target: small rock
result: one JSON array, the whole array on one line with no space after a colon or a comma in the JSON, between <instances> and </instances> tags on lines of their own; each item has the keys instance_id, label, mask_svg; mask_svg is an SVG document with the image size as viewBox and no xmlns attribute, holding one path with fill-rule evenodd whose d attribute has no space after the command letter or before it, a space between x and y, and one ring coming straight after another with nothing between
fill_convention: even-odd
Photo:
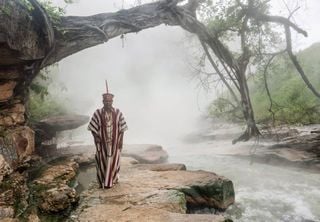
<instances>
[{"instance_id":1,"label":"small rock","mask_svg":"<svg viewBox=\"0 0 320 222\"><path fill-rule=\"evenodd\" d=\"M41 195L41 197L43 201L39 206L42 211L49 213L56 213L65 210L77 202L78 202L79 198L74 188L70 188L69 186L65 185L61 185L60 187L56 187L43 192Z\"/></svg>"},{"instance_id":2,"label":"small rock","mask_svg":"<svg viewBox=\"0 0 320 222\"><path fill-rule=\"evenodd\" d=\"M28 216L28 222L41 222L39 218L36 214L32 214Z\"/></svg>"},{"instance_id":3,"label":"small rock","mask_svg":"<svg viewBox=\"0 0 320 222\"><path fill-rule=\"evenodd\" d=\"M0 218L2 222L2 219L7 218L13 218L14 216L14 211L13 207L4 207L0 206Z\"/></svg>"},{"instance_id":4,"label":"small rock","mask_svg":"<svg viewBox=\"0 0 320 222\"><path fill-rule=\"evenodd\" d=\"M9 175L13 171L9 164L6 161L3 156L3 155L0 154L0 184L2 181L4 176Z\"/></svg>"}]
</instances>

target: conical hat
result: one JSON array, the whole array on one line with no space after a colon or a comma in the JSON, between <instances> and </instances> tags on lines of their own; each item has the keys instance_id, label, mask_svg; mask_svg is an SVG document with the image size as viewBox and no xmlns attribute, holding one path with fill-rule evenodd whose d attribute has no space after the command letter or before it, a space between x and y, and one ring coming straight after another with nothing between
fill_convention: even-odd
<instances>
[{"instance_id":1,"label":"conical hat","mask_svg":"<svg viewBox=\"0 0 320 222\"><path fill-rule=\"evenodd\" d=\"M107 80L105 81L106 85L106 93L102 94L103 98L103 99L107 100L112 101L114 96L113 94L109 93L108 84Z\"/></svg>"}]
</instances>

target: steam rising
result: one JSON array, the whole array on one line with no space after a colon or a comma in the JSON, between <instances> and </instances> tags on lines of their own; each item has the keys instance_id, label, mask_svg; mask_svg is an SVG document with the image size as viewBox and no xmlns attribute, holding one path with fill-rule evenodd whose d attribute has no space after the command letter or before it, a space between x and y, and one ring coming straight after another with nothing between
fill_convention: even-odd
<instances>
[{"instance_id":1,"label":"steam rising","mask_svg":"<svg viewBox=\"0 0 320 222\"><path fill-rule=\"evenodd\" d=\"M189 64L191 53L185 45L186 33L179 27L162 26L151 29L144 30L136 34L126 34L123 42L119 37L111 40L105 44L84 50L63 60L59 64L58 80L63 82L67 89L66 93L70 100L69 104L76 113L90 115L98 108L102 106L102 95L105 91L104 79L108 80L110 92L115 93L114 106L122 111L127 121L129 128L125 139L125 143L151 143L164 144L194 130L196 118L205 112L205 106L211 98L200 91L203 95L199 96L199 89L195 86L195 82L190 82L190 75L192 71ZM79 3L68 6L68 14L77 15L84 15L117 10L109 1L80 1ZM87 131L85 137L90 139L91 135Z\"/></svg>"},{"instance_id":2,"label":"steam rising","mask_svg":"<svg viewBox=\"0 0 320 222\"><path fill-rule=\"evenodd\" d=\"M119 37L111 40L105 44L84 50L63 60L59 64L59 70L58 79L63 82L68 90L66 93L70 100L69 104L76 113L90 115L98 108L102 106L101 94L105 92L104 79L108 80L111 92L115 94L114 106L119 108L124 114L128 123L129 130L126 136L125 143L156 143L163 144L176 139L183 134L194 131L196 118L205 113L206 105L214 98L214 94L208 95L198 89L195 82L191 82L189 77L192 71L188 63L192 57L192 53L186 45L189 41L186 37L186 33L180 27L160 26L155 28L144 30L136 34L126 34L123 43ZM66 9L68 15L79 15L83 16L106 12L119 11L122 7L128 8L139 2L144 3L148 1L127 0L121 1L117 0L94 0L90 1L78 0L73 4L68 5ZM303 43L300 38L298 47L310 45L320 34L317 28L312 30L311 27L315 22L310 19L306 22L305 14L312 15L320 8L320 4L317 0L306 1L302 8L304 13L300 12L295 16L296 21L302 20L307 27L312 40ZM272 9L275 13L284 13L284 6L277 2L275 2ZM53 0L58 5L65 5L63 0ZM86 132L85 137L91 140L91 136Z\"/></svg>"}]
</instances>

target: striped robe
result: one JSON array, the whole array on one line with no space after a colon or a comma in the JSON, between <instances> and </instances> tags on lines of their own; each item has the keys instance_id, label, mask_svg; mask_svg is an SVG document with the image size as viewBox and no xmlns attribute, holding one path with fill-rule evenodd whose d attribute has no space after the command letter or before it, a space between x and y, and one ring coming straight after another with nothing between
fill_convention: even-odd
<instances>
[{"instance_id":1,"label":"striped robe","mask_svg":"<svg viewBox=\"0 0 320 222\"><path fill-rule=\"evenodd\" d=\"M121 138L127 129L127 125L122 113L117 109L113 108L112 113L112 139L111 141L112 145L107 145L107 125L106 127L107 119L107 112L102 108L96 110L93 115L89 123L88 128L94 135L100 139L100 143L95 141L96 151L95 159L96 159L97 176L98 182L101 188L109 188L113 186L117 181L120 168L120 146L119 148Z\"/></svg>"}]
</instances>

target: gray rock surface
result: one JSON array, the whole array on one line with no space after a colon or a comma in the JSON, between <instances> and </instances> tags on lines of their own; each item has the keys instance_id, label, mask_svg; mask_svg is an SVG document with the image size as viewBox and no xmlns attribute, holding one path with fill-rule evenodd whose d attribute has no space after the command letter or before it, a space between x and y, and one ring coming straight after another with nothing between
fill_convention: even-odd
<instances>
[{"instance_id":1,"label":"gray rock surface","mask_svg":"<svg viewBox=\"0 0 320 222\"><path fill-rule=\"evenodd\" d=\"M159 145L147 144L136 144L132 145L125 145L121 155L125 156L132 157L139 161L141 163L155 164L167 162L168 156L167 152L160 146Z\"/></svg>"},{"instance_id":2,"label":"gray rock surface","mask_svg":"<svg viewBox=\"0 0 320 222\"><path fill-rule=\"evenodd\" d=\"M186 214L187 210L187 203L197 206L206 206L224 209L234 202L234 192L232 182L225 178L210 172L177 170L177 165L170 165L166 168L170 171L152 171L151 165L135 164L131 158L123 157L121 163L120 182L110 189L99 189L95 182L87 191L82 194L82 201L77 209L70 217L69 221L118 221L116 222L129 221L145 222L154 221L182 221L225 221L224 216L210 214L206 215ZM179 169L184 167L178 166Z\"/></svg>"},{"instance_id":3,"label":"gray rock surface","mask_svg":"<svg viewBox=\"0 0 320 222\"><path fill-rule=\"evenodd\" d=\"M50 117L42 120L37 124L38 127L43 130L53 132L68 130L74 129L79 127L80 126L81 126L89 121L89 117L88 116L72 114L68 114L70 115L63 115Z\"/></svg>"},{"instance_id":4,"label":"gray rock surface","mask_svg":"<svg viewBox=\"0 0 320 222\"><path fill-rule=\"evenodd\" d=\"M35 193L38 199L37 203L39 207L43 212L50 213L57 213L67 209L79 201L79 197L74 188L67 185L75 178L77 170L79 166L76 162L71 159L69 160L65 160L58 164L49 167L32 183L34 184L33 188L39 191Z\"/></svg>"}]
</instances>

